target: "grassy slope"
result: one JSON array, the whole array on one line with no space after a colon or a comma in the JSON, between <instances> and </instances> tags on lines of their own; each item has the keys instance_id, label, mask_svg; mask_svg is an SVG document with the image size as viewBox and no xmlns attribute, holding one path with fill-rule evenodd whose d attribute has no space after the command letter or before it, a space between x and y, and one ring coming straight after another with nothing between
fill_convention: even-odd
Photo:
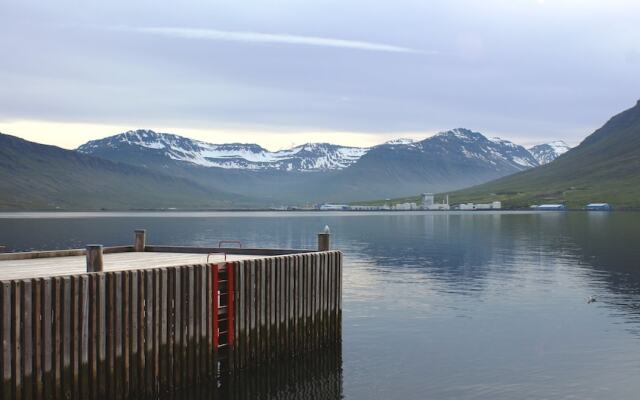
<instances>
[{"instance_id":1,"label":"grassy slope","mask_svg":"<svg viewBox=\"0 0 640 400\"><path fill-rule=\"evenodd\" d=\"M234 202L238 197L199 186L188 180L150 172L143 169L79 154L53 146L48 146L30 142L8 135L0 134L0 210L49 209L153 209L174 207L191 209L235 207L250 203L245 199Z\"/></svg>"},{"instance_id":2,"label":"grassy slope","mask_svg":"<svg viewBox=\"0 0 640 400\"><path fill-rule=\"evenodd\" d=\"M640 101L636 106L613 117L601 128L588 137L578 146L549 164L466 189L451 193L451 203L502 201L506 208L520 208L543 203L564 203L573 208L581 208L589 202L607 202L618 208L640 208ZM400 199L395 199L391 202L418 201L418 196ZM368 204L383 204L384 201L368 202Z\"/></svg>"},{"instance_id":3,"label":"grassy slope","mask_svg":"<svg viewBox=\"0 0 640 400\"><path fill-rule=\"evenodd\" d=\"M588 137L578 146L549 164L487 183L453 193L452 202L485 202L493 200L501 200L507 207L524 207L534 204L554 202L562 202L573 208L579 208L590 202L610 202L614 207L629 208L640 208L640 101L636 106L613 117L601 128Z\"/></svg>"}]
</instances>

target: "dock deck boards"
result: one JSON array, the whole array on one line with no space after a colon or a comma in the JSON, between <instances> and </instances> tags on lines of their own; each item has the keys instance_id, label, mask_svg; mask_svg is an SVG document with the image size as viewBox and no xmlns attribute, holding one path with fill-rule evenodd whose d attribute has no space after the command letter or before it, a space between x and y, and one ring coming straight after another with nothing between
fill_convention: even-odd
<instances>
[{"instance_id":1,"label":"dock deck boards","mask_svg":"<svg viewBox=\"0 0 640 400\"><path fill-rule=\"evenodd\" d=\"M76 274L82 274L86 272L86 256L69 256L67 257L56 257L20 260L0 260L0 280L26 279ZM104 271L116 271L177 266L181 265L202 264L207 263L207 254L146 252L124 252L126 253L104 254ZM267 255L227 255L227 261L234 261L267 257ZM225 262L224 254L212 254L209 258L209 263Z\"/></svg>"}]
</instances>

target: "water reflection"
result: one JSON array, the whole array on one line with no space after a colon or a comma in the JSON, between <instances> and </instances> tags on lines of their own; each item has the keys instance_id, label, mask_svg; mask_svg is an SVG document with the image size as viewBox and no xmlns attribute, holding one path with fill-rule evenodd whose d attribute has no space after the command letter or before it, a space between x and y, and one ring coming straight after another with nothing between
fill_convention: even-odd
<instances>
[{"instance_id":1,"label":"water reflection","mask_svg":"<svg viewBox=\"0 0 640 400\"><path fill-rule=\"evenodd\" d=\"M226 399L235 400L252 399L275 400L303 399L338 400L343 398L342 357L342 351L340 345L303 355L293 360L282 361L258 368L240 372L226 377L211 385L202 385L164 397L161 400L213 400Z\"/></svg>"},{"instance_id":2,"label":"water reflection","mask_svg":"<svg viewBox=\"0 0 640 400\"><path fill-rule=\"evenodd\" d=\"M211 245L222 239L241 239L248 247L315 247L315 234L326 225L331 226L333 246L345 252L343 333L344 353L320 366L307 363L282 365L250 372L226 381L221 393L232 398L349 398L448 399L473 398L502 399L523 398L637 398L640 387L640 244L640 213L527 213L380 213L364 214L300 213L163 215L159 217L141 214L105 218L3 219L0 215L0 243L16 249L81 247L86 243L121 244L131 242L133 229L147 227L151 244ZM206 399L208 391L198 394L181 394L182 398ZM596 303L585 304L589 295L598 298Z\"/></svg>"}]
</instances>

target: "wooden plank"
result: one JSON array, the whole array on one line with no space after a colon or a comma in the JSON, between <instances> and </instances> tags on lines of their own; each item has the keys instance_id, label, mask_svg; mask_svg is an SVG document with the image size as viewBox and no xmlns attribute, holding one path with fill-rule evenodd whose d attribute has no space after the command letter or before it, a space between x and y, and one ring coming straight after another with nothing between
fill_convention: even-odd
<instances>
[{"instance_id":1,"label":"wooden plank","mask_svg":"<svg viewBox=\"0 0 640 400\"><path fill-rule=\"evenodd\" d=\"M175 389L174 385L176 372L174 362L175 330L175 273L175 268L168 268L167 271L167 325L167 366L168 390L173 390Z\"/></svg>"},{"instance_id":2,"label":"wooden plank","mask_svg":"<svg viewBox=\"0 0 640 400\"><path fill-rule=\"evenodd\" d=\"M280 326L280 340L281 354L285 355L288 349L288 306L288 268L289 264L288 260L289 256L280 256L278 262L280 289L279 291L280 295L280 300L279 304L280 308L280 316L279 320Z\"/></svg>"},{"instance_id":3,"label":"wooden plank","mask_svg":"<svg viewBox=\"0 0 640 400\"><path fill-rule=\"evenodd\" d=\"M324 275L326 271L325 261L326 257L326 252L319 254L318 275L318 303L317 310L319 327L318 330L318 347L322 346L324 339L324 297Z\"/></svg>"},{"instance_id":4,"label":"wooden plank","mask_svg":"<svg viewBox=\"0 0 640 400\"><path fill-rule=\"evenodd\" d=\"M73 382L72 359L73 350L72 343L72 305L73 301L72 296L72 282L70 277L63 277L61 281L62 285L62 381L63 395L67 398L73 397Z\"/></svg>"},{"instance_id":5,"label":"wooden plank","mask_svg":"<svg viewBox=\"0 0 640 400\"><path fill-rule=\"evenodd\" d=\"M294 281L293 296L294 296L293 303L293 329L294 335L293 348L296 354L300 346L301 338L301 325L300 318L301 314L300 305L301 283L300 260L301 256L297 255L293 255L293 277Z\"/></svg>"},{"instance_id":6,"label":"wooden plank","mask_svg":"<svg viewBox=\"0 0 640 400\"><path fill-rule=\"evenodd\" d=\"M21 362L22 358L22 341L20 340L22 331L22 312L21 310L22 286L20 281L14 281L12 287L13 298L12 301L13 305L12 314L12 336L13 348L12 352L14 356L13 359L13 372L12 370L13 379L14 395L16 399L22 399L22 366Z\"/></svg>"},{"instance_id":7,"label":"wooden plank","mask_svg":"<svg viewBox=\"0 0 640 400\"><path fill-rule=\"evenodd\" d=\"M268 309L266 303L266 289L265 262L264 258L257 261L256 266L258 274L257 288L259 320L258 325L258 332L257 332L259 343L258 362L261 363L266 360L267 345L266 340L267 336L266 331L266 314Z\"/></svg>"},{"instance_id":8,"label":"wooden plank","mask_svg":"<svg viewBox=\"0 0 640 400\"><path fill-rule=\"evenodd\" d=\"M237 352L236 361L239 368L245 368L247 344L246 338L247 336L246 309L246 291L245 293L246 266L245 262L239 261L241 262L237 262L236 272L237 292L236 296L238 300L236 306L237 323L236 338L238 351Z\"/></svg>"},{"instance_id":9,"label":"wooden plank","mask_svg":"<svg viewBox=\"0 0 640 400\"><path fill-rule=\"evenodd\" d=\"M80 367L80 395L82 399L90 399L89 364L89 323L90 319L89 312L89 278L86 274L79 277L80 290L79 294L80 298L79 316L80 320L80 341L79 345Z\"/></svg>"},{"instance_id":10,"label":"wooden plank","mask_svg":"<svg viewBox=\"0 0 640 400\"><path fill-rule=\"evenodd\" d=\"M52 347L52 381L53 397L57 399L63 398L61 379L62 381L62 327L63 323L62 314L62 278L52 278L52 310L53 308L52 329L53 340Z\"/></svg>"},{"instance_id":11,"label":"wooden plank","mask_svg":"<svg viewBox=\"0 0 640 400\"><path fill-rule=\"evenodd\" d=\"M271 302L271 278L270 259L264 259L261 264L261 268L263 272L264 280L262 284L262 288L264 295L264 308L263 321L264 329L262 334L263 338L263 357L262 362L268 362L270 357L270 352L272 348L270 341L270 329L271 331L270 315L272 307Z\"/></svg>"},{"instance_id":12,"label":"wooden plank","mask_svg":"<svg viewBox=\"0 0 640 400\"><path fill-rule=\"evenodd\" d=\"M0 367L2 370L2 390L0 391L2 398L7 400L12 398L12 357L14 357L11 344L12 322L11 314L12 314L11 282L0 282L0 325L0 338L2 345L2 361Z\"/></svg>"},{"instance_id":13,"label":"wooden plank","mask_svg":"<svg viewBox=\"0 0 640 400\"><path fill-rule=\"evenodd\" d=\"M257 311L256 280L257 280L256 265L256 260L248 260L247 263L246 277L247 297L247 305L246 309L247 313L248 334L247 336L248 350L246 358L248 363L247 367L254 366L257 358L258 339L257 341L257 320L258 322Z\"/></svg>"},{"instance_id":14,"label":"wooden plank","mask_svg":"<svg viewBox=\"0 0 640 400\"><path fill-rule=\"evenodd\" d=\"M33 397L33 313L32 282L29 280L24 280L20 282L22 289L22 304L21 308L22 314L22 329L21 336L22 346L22 371L23 375L22 382L23 388L22 392L24 400L31 400Z\"/></svg>"},{"instance_id":15,"label":"wooden plank","mask_svg":"<svg viewBox=\"0 0 640 400\"><path fill-rule=\"evenodd\" d=\"M154 348L153 321L153 309L154 305L153 292L153 276L151 271L144 271L144 282L145 286L144 295L145 310L144 319L144 336L145 350L144 348L145 358L145 395L149 396L153 395L155 385L153 352Z\"/></svg>"},{"instance_id":16,"label":"wooden plank","mask_svg":"<svg viewBox=\"0 0 640 400\"><path fill-rule=\"evenodd\" d=\"M168 325L169 321L168 302L168 272L166 268L164 268L159 271L159 276L160 290L159 294L160 308L160 383L163 388L168 389L171 378L168 368Z\"/></svg>"},{"instance_id":17,"label":"wooden plank","mask_svg":"<svg viewBox=\"0 0 640 400\"><path fill-rule=\"evenodd\" d=\"M174 284L174 320L175 318L174 327L174 349L173 353L174 361L174 385L176 388L182 385L183 366L182 357L182 300L181 302L182 296L182 268L173 268Z\"/></svg>"},{"instance_id":18,"label":"wooden plank","mask_svg":"<svg viewBox=\"0 0 640 400\"><path fill-rule=\"evenodd\" d=\"M285 270L286 274L285 279L286 285L285 289L286 295L286 306L285 327L287 334L286 338L287 354L289 356L291 355L294 344L293 340L294 336L294 331L292 322L294 305L294 277L293 273L294 261L294 256L287 255L289 256L285 256Z\"/></svg>"},{"instance_id":19,"label":"wooden plank","mask_svg":"<svg viewBox=\"0 0 640 400\"><path fill-rule=\"evenodd\" d=\"M336 269L337 275L337 318L338 338L341 339L342 335L341 326L342 328L342 321L341 317L342 313L342 281L343 277L342 273L343 263L343 258L341 252L338 255L338 264Z\"/></svg>"},{"instance_id":20,"label":"wooden plank","mask_svg":"<svg viewBox=\"0 0 640 400\"><path fill-rule=\"evenodd\" d=\"M195 316L195 305L194 292L195 288L194 275L194 268L190 266L186 268L187 284L186 289L186 306L187 304L186 326L187 342L186 353L187 361L186 366L188 381L191 384L194 380L194 346L195 328L194 324Z\"/></svg>"},{"instance_id":21,"label":"wooden plank","mask_svg":"<svg viewBox=\"0 0 640 400\"><path fill-rule=\"evenodd\" d=\"M95 300L98 302L96 319L97 321L97 351L98 385L98 398L106 397L108 393L109 371L107 363L107 290L107 278L105 274L101 273L97 275L96 285L97 295Z\"/></svg>"},{"instance_id":22,"label":"wooden plank","mask_svg":"<svg viewBox=\"0 0 640 400\"><path fill-rule=\"evenodd\" d=\"M275 310L276 299L275 298L275 284L276 280L275 271L273 263L274 259L270 258L266 260L266 268L268 280L267 283L267 304L268 308L267 313L267 338L268 348L267 361L272 360L274 357L276 349Z\"/></svg>"},{"instance_id":23,"label":"wooden plank","mask_svg":"<svg viewBox=\"0 0 640 400\"><path fill-rule=\"evenodd\" d=\"M194 357L193 362L194 367L193 376L195 383L199 383L201 378L200 375L201 371L200 352L201 322L201 291L200 266L193 268L194 286L194 297L193 301L194 317L193 315L194 323L194 336L192 344Z\"/></svg>"},{"instance_id":24,"label":"wooden plank","mask_svg":"<svg viewBox=\"0 0 640 400\"><path fill-rule=\"evenodd\" d=\"M107 370L105 373L105 377L108 396L111 400L118 398L117 386L116 361L116 336L115 332L116 326L116 276L114 272L105 274L106 293L106 322L105 326L106 338L106 364Z\"/></svg>"},{"instance_id":25,"label":"wooden plank","mask_svg":"<svg viewBox=\"0 0 640 400\"><path fill-rule=\"evenodd\" d=\"M153 369L154 383L153 392L156 396L159 392L160 386L160 326L161 322L160 317L160 278L159 269L156 268L150 271L153 278Z\"/></svg>"},{"instance_id":26,"label":"wooden plank","mask_svg":"<svg viewBox=\"0 0 640 400\"><path fill-rule=\"evenodd\" d=\"M98 284L99 274L91 274L88 276L89 282L89 331L88 344L89 348L88 361L88 375L90 383L90 399L98 399L98 338L99 334L98 327Z\"/></svg>"},{"instance_id":27,"label":"wooden plank","mask_svg":"<svg viewBox=\"0 0 640 400\"><path fill-rule=\"evenodd\" d=\"M120 373L122 381L122 390L123 398L126 399L131 396L131 327L132 318L131 301L131 271L125 271L120 273L122 282L121 286L122 294L121 292L122 312L121 318L122 324L122 344L121 342L122 359L120 363L122 370Z\"/></svg>"},{"instance_id":28,"label":"wooden plank","mask_svg":"<svg viewBox=\"0 0 640 400\"><path fill-rule=\"evenodd\" d=\"M333 341L335 344L336 338L336 292L337 288L336 284L336 257L335 251L331 258L330 267L330 274L329 281L330 287L329 302L330 318L331 328L330 332L332 343Z\"/></svg>"},{"instance_id":29,"label":"wooden plank","mask_svg":"<svg viewBox=\"0 0 640 400\"><path fill-rule=\"evenodd\" d=\"M42 333L43 329L42 324L42 279L35 279L32 281L33 287L32 307L33 311L32 317L33 335L33 378L34 386L33 391L34 398L39 399L43 399L42 350Z\"/></svg>"},{"instance_id":30,"label":"wooden plank","mask_svg":"<svg viewBox=\"0 0 640 400\"><path fill-rule=\"evenodd\" d=\"M129 351L129 392L132 397L136 396L139 397L142 395L140 388L141 373L140 366L140 310L141 306L140 301L140 279L138 271L129 271L129 297L130 301L129 310L130 314Z\"/></svg>"},{"instance_id":31,"label":"wooden plank","mask_svg":"<svg viewBox=\"0 0 640 400\"><path fill-rule=\"evenodd\" d=\"M71 350L71 376L72 374L71 388L72 398L80 398L80 384L79 380L80 376L80 358L79 353L80 333L80 293L79 280L77 275L69 277L71 278L71 336L70 340Z\"/></svg>"}]
</instances>

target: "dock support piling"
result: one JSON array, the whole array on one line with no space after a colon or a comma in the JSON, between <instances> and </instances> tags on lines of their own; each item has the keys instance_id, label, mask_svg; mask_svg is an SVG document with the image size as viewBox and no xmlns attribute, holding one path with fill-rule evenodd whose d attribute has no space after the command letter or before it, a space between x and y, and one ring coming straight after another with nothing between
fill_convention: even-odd
<instances>
[{"instance_id":1,"label":"dock support piling","mask_svg":"<svg viewBox=\"0 0 640 400\"><path fill-rule=\"evenodd\" d=\"M146 230L142 229L137 229L139 230L135 230L134 251L137 252L144 252L145 250L146 234Z\"/></svg>"},{"instance_id":2,"label":"dock support piling","mask_svg":"<svg viewBox=\"0 0 640 400\"><path fill-rule=\"evenodd\" d=\"M103 259L103 245L86 245L86 254L87 272L101 272L104 270Z\"/></svg>"},{"instance_id":3,"label":"dock support piling","mask_svg":"<svg viewBox=\"0 0 640 400\"><path fill-rule=\"evenodd\" d=\"M325 226L324 231L318 234L318 251L329 251L330 249L330 230L328 226Z\"/></svg>"}]
</instances>

